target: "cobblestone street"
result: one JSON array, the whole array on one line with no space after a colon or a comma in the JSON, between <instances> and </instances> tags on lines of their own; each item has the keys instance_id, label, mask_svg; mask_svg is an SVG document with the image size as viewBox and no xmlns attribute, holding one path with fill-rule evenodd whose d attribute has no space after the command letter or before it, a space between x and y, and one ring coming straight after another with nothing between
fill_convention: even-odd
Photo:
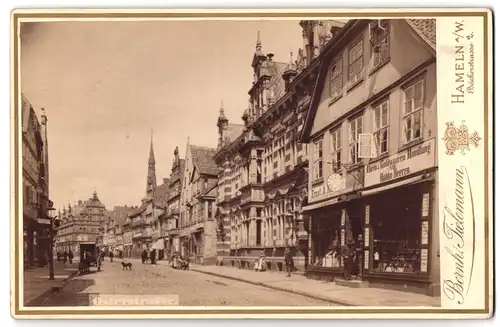
<instances>
[{"instance_id":1,"label":"cobblestone street","mask_svg":"<svg viewBox=\"0 0 500 327\"><path fill-rule=\"evenodd\" d=\"M180 305L185 306L329 306L334 304L297 295L218 277L211 276L193 271L179 271L164 265L144 265L134 262L132 271L122 271L120 262L105 262L103 271L75 277L60 293L55 295L42 305L47 306L90 306L89 294L147 295L152 294L179 295Z\"/></svg>"}]
</instances>

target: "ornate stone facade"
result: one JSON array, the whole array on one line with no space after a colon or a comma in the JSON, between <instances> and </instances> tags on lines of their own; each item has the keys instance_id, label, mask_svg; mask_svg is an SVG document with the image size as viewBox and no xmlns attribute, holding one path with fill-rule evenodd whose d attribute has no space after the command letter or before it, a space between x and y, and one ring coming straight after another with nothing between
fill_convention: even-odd
<instances>
[{"instance_id":1,"label":"ornate stone facade","mask_svg":"<svg viewBox=\"0 0 500 327\"><path fill-rule=\"evenodd\" d=\"M219 168L218 193L217 199L218 255L222 261L245 265L257 258L264 252L271 269L281 269L285 248L293 245L296 249L296 266L305 266L307 251L307 234L302 215L301 208L307 198L307 145L297 142L302 128L319 68L318 62L315 58L319 55L324 39L336 31L343 23L334 24L330 22L302 21L304 48L299 50L295 62L291 56L288 64L275 61L272 52L264 56L259 32L252 62L254 73L254 81L249 93L248 107L243 113L242 117L244 124L240 133L234 133L235 124L229 124L222 107L217 124L219 132L219 140L218 151L214 158Z\"/></svg>"},{"instance_id":2,"label":"ornate stone facade","mask_svg":"<svg viewBox=\"0 0 500 327\"><path fill-rule=\"evenodd\" d=\"M97 244L102 233L108 213L104 205L100 200L95 190L93 196L86 201L79 200L76 205L68 205L67 209L64 207L58 214L61 220L61 224L57 230L57 237L55 245L56 252L62 253L71 250L76 260L80 259L79 244L87 243L92 244Z\"/></svg>"}]
</instances>

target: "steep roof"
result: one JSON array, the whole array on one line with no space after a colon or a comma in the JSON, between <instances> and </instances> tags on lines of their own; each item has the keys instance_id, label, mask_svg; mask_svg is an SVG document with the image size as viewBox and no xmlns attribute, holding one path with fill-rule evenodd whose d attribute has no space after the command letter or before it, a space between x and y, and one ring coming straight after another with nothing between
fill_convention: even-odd
<instances>
[{"instance_id":1,"label":"steep roof","mask_svg":"<svg viewBox=\"0 0 500 327\"><path fill-rule=\"evenodd\" d=\"M124 225L127 219L129 213L131 213L134 209L133 207L123 206L115 206L111 212L110 210L110 215L113 220L114 220L114 224L120 226Z\"/></svg>"},{"instance_id":2,"label":"steep roof","mask_svg":"<svg viewBox=\"0 0 500 327\"><path fill-rule=\"evenodd\" d=\"M406 19L406 21L409 25L435 52L436 49L436 19Z\"/></svg>"},{"instance_id":3,"label":"steep roof","mask_svg":"<svg viewBox=\"0 0 500 327\"><path fill-rule=\"evenodd\" d=\"M200 174L213 175L217 175L217 166L214 161L213 158L217 150L213 148L204 147L192 145L190 145L192 158L192 161L195 166Z\"/></svg>"},{"instance_id":4,"label":"steep roof","mask_svg":"<svg viewBox=\"0 0 500 327\"><path fill-rule=\"evenodd\" d=\"M166 179L162 185L157 186L154 195L154 205L157 207L162 207L166 205L168 196L168 193L170 181L169 179Z\"/></svg>"},{"instance_id":5,"label":"steep roof","mask_svg":"<svg viewBox=\"0 0 500 327\"><path fill-rule=\"evenodd\" d=\"M147 202L144 201L140 206L135 208L130 212L129 211L128 217L134 217L139 215L146 210L147 206Z\"/></svg>"},{"instance_id":6,"label":"steep roof","mask_svg":"<svg viewBox=\"0 0 500 327\"><path fill-rule=\"evenodd\" d=\"M180 159L179 166L180 173L180 177L181 181L183 181L185 165L185 159Z\"/></svg>"},{"instance_id":7,"label":"steep roof","mask_svg":"<svg viewBox=\"0 0 500 327\"><path fill-rule=\"evenodd\" d=\"M267 61L267 75L271 76L270 83L270 88L274 91L274 95L275 101L282 97L285 93L285 82L282 75L286 68L287 64L285 63L274 61Z\"/></svg>"}]
</instances>

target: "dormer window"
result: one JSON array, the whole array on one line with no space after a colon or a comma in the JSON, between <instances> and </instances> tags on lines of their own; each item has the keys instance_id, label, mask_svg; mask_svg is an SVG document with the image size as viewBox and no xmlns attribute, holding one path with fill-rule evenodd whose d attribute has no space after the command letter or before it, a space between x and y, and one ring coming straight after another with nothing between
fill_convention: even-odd
<instances>
[{"instance_id":1,"label":"dormer window","mask_svg":"<svg viewBox=\"0 0 500 327\"><path fill-rule=\"evenodd\" d=\"M342 95L343 85L343 62L342 58L341 58L334 62L330 69L330 95L332 98L336 98L341 96Z\"/></svg>"},{"instance_id":2,"label":"dormer window","mask_svg":"<svg viewBox=\"0 0 500 327\"><path fill-rule=\"evenodd\" d=\"M363 56L363 39L360 39L350 47L348 52L349 80L349 84L353 84L362 79L363 67L364 67Z\"/></svg>"},{"instance_id":3,"label":"dormer window","mask_svg":"<svg viewBox=\"0 0 500 327\"><path fill-rule=\"evenodd\" d=\"M370 23L370 35L371 55L370 60L372 69L374 69L388 61L390 57L389 38L389 25L388 20L375 20Z\"/></svg>"}]
</instances>

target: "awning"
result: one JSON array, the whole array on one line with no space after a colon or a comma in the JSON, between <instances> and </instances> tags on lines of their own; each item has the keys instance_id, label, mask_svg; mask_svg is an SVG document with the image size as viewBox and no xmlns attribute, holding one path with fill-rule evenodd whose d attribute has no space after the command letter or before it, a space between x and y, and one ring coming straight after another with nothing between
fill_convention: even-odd
<instances>
[{"instance_id":1,"label":"awning","mask_svg":"<svg viewBox=\"0 0 500 327\"><path fill-rule=\"evenodd\" d=\"M313 210L323 207L338 203L341 197L339 195L338 197L332 198L328 200L316 203L311 204L303 207L302 210L302 212L312 211Z\"/></svg>"},{"instance_id":2,"label":"awning","mask_svg":"<svg viewBox=\"0 0 500 327\"><path fill-rule=\"evenodd\" d=\"M161 237L161 239L156 240L153 245L152 248L153 249L160 250L164 250L164 241Z\"/></svg>"},{"instance_id":3,"label":"awning","mask_svg":"<svg viewBox=\"0 0 500 327\"><path fill-rule=\"evenodd\" d=\"M383 186L372 189L361 191L361 195L363 196L367 196L371 195L391 189L403 186L429 181L431 179L425 178L423 177L426 175L422 175L403 180L399 182L393 183Z\"/></svg>"}]
</instances>

